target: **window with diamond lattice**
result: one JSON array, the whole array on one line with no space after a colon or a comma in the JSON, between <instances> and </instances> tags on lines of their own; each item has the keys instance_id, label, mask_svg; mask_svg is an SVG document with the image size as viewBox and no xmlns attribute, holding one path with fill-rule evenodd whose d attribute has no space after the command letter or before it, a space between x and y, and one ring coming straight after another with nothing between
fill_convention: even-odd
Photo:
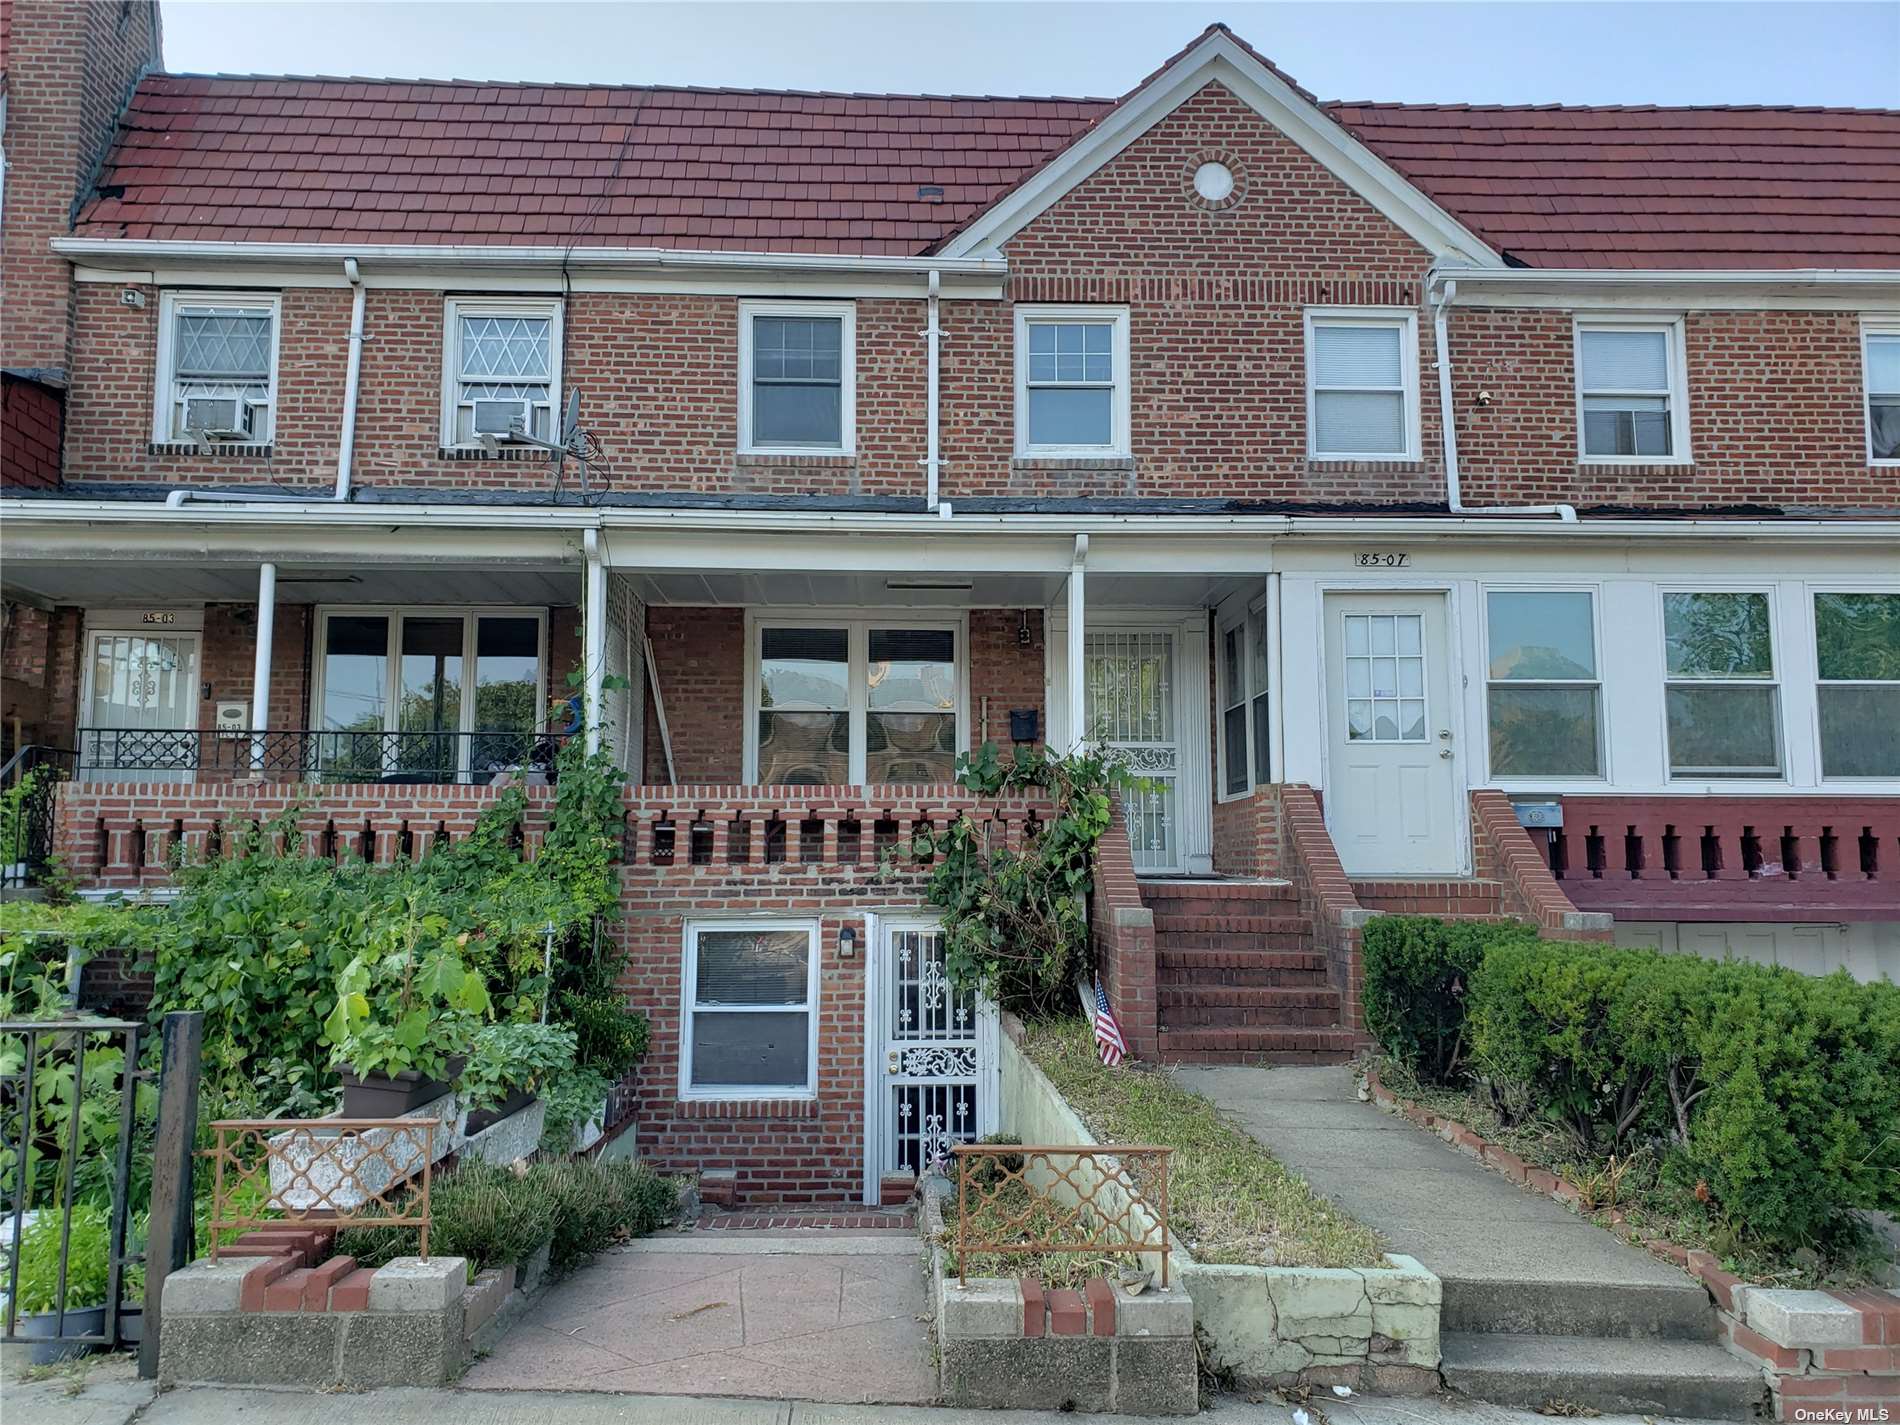
<instances>
[{"instance_id":1,"label":"window with diamond lattice","mask_svg":"<svg viewBox=\"0 0 1900 1425\"><path fill-rule=\"evenodd\" d=\"M161 314L160 411L154 438L164 440L209 440L263 443L272 439L277 299L221 296L198 298L183 294L166 294Z\"/></svg>"},{"instance_id":2,"label":"window with diamond lattice","mask_svg":"<svg viewBox=\"0 0 1900 1425\"><path fill-rule=\"evenodd\" d=\"M558 306L545 302L499 304L451 303L448 329L450 417L446 434L449 445L473 445L485 434L505 440L512 434L525 434L541 440L550 440L557 400L560 330Z\"/></svg>"}]
</instances>

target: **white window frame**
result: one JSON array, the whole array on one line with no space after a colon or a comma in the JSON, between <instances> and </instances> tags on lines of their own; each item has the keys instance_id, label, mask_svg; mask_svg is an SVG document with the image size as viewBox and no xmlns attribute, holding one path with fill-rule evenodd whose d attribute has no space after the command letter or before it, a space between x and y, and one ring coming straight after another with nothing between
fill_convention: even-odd
<instances>
[{"instance_id":1,"label":"white window frame","mask_svg":"<svg viewBox=\"0 0 1900 1425\"><path fill-rule=\"evenodd\" d=\"M1618 466L1680 466L1693 464L1690 442L1685 320L1680 316L1605 316L1594 314L1575 318L1573 325L1573 388L1577 459L1580 464ZM1657 391L1592 391L1591 395L1663 396L1669 403L1671 454L1664 456L1642 455L1592 455L1587 452L1584 424L1585 400L1583 342L1585 331L1620 331L1659 333L1665 336L1669 389Z\"/></svg>"},{"instance_id":2,"label":"white window frame","mask_svg":"<svg viewBox=\"0 0 1900 1425\"><path fill-rule=\"evenodd\" d=\"M1858 585L1848 582L1808 583L1805 588L1808 637L1811 641L1813 658L1811 666L1815 691L1813 712L1814 730L1815 783L1819 785L1840 784L1862 789L1890 787L1900 781L1900 774L1865 776L1830 775L1827 770L1825 747L1822 737L1820 707L1820 689L1828 687L1847 687L1900 688L1900 680L1823 678L1819 666L1818 598L1827 595L1871 595L1900 598L1900 586Z\"/></svg>"},{"instance_id":3,"label":"white window frame","mask_svg":"<svg viewBox=\"0 0 1900 1425\"><path fill-rule=\"evenodd\" d=\"M400 630L403 617L439 618L460 617L464 620L463 658L464 678L470 692L475 671L479 619L490 617L536 619L539 707L534 733L549 731L548 695L550 688L547 608L536 606L498 606L322 605L317 607L311 657L308 730L317 735L325 731L321 723L327 668L327 629L332 616L385 617L388 621L384 722L384 735L398 732L395 722L400 712ZM468 768L459 764L467 755L472 738L476 698L463 695L458 723L460 755L457 770L466 775Z\"/></svg>"},{"instance_id":4,"label":"white window frame","mask_svg":"<svg viewBox=\"0 0 1900 1425\"><path fill-rule=\"evenodd\" d=\"M1416 461L1422 459L1421 410L1417 313L1415 309L1391 307L1310 307L1304 311L1303 344L1306 378L1306 458L1316 462L1357 461ZM1324 452L1317 448L1317 411L1318 397L1316 328L1355 326L1396 329L1400 332L1403 449L1398 451ZM1365 390L1374 394L1392 394L1392 388L1328 388L1341 391Z\"/></svg>"},{"instance_id":5,"label":"white window frame","mask_svg":"<svg viewBox=\"0 0 1900 1425\"><path fill-rule=\"evenodd\" d=\"M1481 629L1483 742L1486 771L1490 781L1504 785L1569 786L1596 786L1611 782L1611 753L1615 743L1611 731L1610 701L1607 691L1602 628L1603 592L1599 584L1550 584L1500 583L1480 585L1478 607ZM1500 773L1490 766L1491 692L1496 687L1579 687L1592 689L1596 697L1597 750L1598 770L1596 775ZM1596 672L1595 679L1495 679L1490 674L1493 652L1488 600L1492 594L1536 594L1540 593L1585 594L1590 598L1593 660Z\"/></svg>"},{"instance_id":6,"label":"white window frame","mask_svg":"<svg viewBox=\"0 0 1900 1425\"><path fill-rule=\"evenodd\" d=\"M563 408L562 371L564 303L558 297L452 297L445 300L442 356L440 445L444 449L474 450L483 448L479 440L456 441L456 414L460 405L461 370L459 356L460 324L463 317L502 316L546 317L549 321L549 439L558 439Z\"/></svg>"},{"instance_id":7,"label":"white window frame","mask_svg":"<svg viewBox=\"0 0 1900 1425\"><path fill-rule=\"evenodd\" d=\"M1014 350L1015 454L1021 458L1048 457L1086 457L1127 458L1131 453L1131 375L1129 363L1129 307L1109 304L1017 304L1014 309ZM1028 328L1036 324L1076 324L1108 325L1111 329L1111 355L1114 377L1107 387L1111 391L1110 440L1107 444L1060 445L1054 444L1032 445L1029 440L1028 383ZM1093 389L1101 389L1101 383L1083 383ZM1078 383L1056 383L1067 388Z\"/></svg>"},{"instance_id":8,"label":"white window frame","mask_svg":"<svg viewBox=\"0 0 1900 1425\"><path fill-rule=\"evenodd\" d=\"M1215 740L1218 763L1216 770L1216 794L1218 802L1238 801L1271 782L1261 780L1254 756L1258 731L1256 725L1261 699L1265 695L1271 719L1271 679L1267 688L1255 689L1251 681L1253 639L1262 640L1263 659L1271 669L1270 649L1265 644L1267 633L1266 600L1262 595L1251 600L1243 612L1238 610L1217 621L1214 654L1216 676ZM1236 791L1229 790L1225 716L1235 703L1235 690L1228 685L1224 639L1236 629L1240 630L1240 666L1242 685L1239 698L1245 710L1245 756L1248 773L1248 786Z\"/></svg>"},{"instance_id":9,"label":"white window frame","mask_svg":"<svg viewBox=\"0 0 1900 1425\"><path fill-rule=\"evenodd\" d=\"M205 290L166 290L160 293L155 392L151 437L154 444L193 444L191 436L173 432L177 307L204 305L250 308L268 312L271 319L271 347L265 406L266 431L261 439L218 441L219 448L250 449L272 445L276 434L282 324L280 294Z\"/></svg>"},{"instance_id":10,"label":"white window frame","mask_svg":"<svg viewBox=\"0 0 1900 1425\"><path fill-rule=\"evenodd\" d=\"M1877 459L1874 453L1871 404L1875 392L1871 382L1870 344L1877 339L1890 340L1900 344L1900 321L1864 322L1861 334L1862 378L1861 409L1864 427L1866 459L1869 466L1887 468L1900 467L1900 455Z\"/></svg>"},{"instance_id":11,"label":"white window frame","mask_svg":"<svg viewBox=\"0 0 1900 1425\"><path fill-rule=\"evenodd\" d=\"M739 302L738 379L738 448L739 454L793 456L828 455L855 456L855 374L856 360L855 327L856 304L852 301L808 301L748 300ZM821 318L841 320L840 441L835 445L766 445L753 442L753 378L754 318L763 317Z\"/></svg>"},{"instance_id":12,"label":"white window frame","mask_svg":"<svg viewBox=\"0 0 1900 1425\"><path fill-rule=\"evenodd\" d=\"M967 611L953 614L899 607L881 611L827 609L819 607L795 614L762 614L753 609L747 612L744 693L743 781L750 786L758 783L758 720L761 685L760 654L762 628L844 628L847 633L847 707L851 748L848 769L849 785L866 786L867 748L867 718L869 711L868 638L871 627L951 631L956 639L956 751L966 754L970 749L969 685L969 637Z\"/></svg>"},{"instance_id":13,"label":"white window frame","mask_svg":"<svg viewBox=\"0 0 1900 1425\"><path fill-rule=\"evenodd\" d=\"M733 919L693 918L685 923L683 937L681 1044L679 1056L678 1089L681 1099L709 1101L810 1100L818 1097L820 993L823 940L819 920L800 918ZM737 932L770 933L801 930L809 936L807 996L804 1008L808 1021L807 1083L802 1087L780 1085L724 1085L700 1088L692 1082L695 1013L701 1011L717 1013L788 1013L797 1007L785 1005L703 1006L697 1005L697 940L702 933Z\"/></svg>"},{"instance_id":14,"label":"white window frame","mask_svg":"<svg viewBox=\"0 0 1900 1425\"><path fill-rule=\"evenodd\" d=\"M1652 585L1658 638L1656 656L1663 687L1662 711L1663 771L1665 782L1729 786L1766 786L1790 783L1791 775L1788 700L1783 684L1786 672L1786 644L1781 631L1780 589L1774 584L1705 584L1659 581ZM1779 769L1771 772L1707 770L1676 771L1670 735L1668 708L1668 689L1675 685L1738 687L1769 687L1774 693L1775 734ZM1689 678L1672 675L1668 669L1667 597L1680 594L1756 594L1766 600L1769 622L1771 673L1768 678Z\"/></svg>"}]
</instances>

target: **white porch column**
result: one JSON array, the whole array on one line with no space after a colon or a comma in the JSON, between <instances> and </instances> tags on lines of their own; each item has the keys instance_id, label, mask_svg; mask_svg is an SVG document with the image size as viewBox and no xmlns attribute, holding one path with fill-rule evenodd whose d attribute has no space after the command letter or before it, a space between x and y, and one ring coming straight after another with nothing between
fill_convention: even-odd
<instances>
[{"instance_id":1,"label":"white porch column","mask_svg":"<svg viewBox=\"0 0 1900 1425\"><path fill-rule=\"evenodd\" d=\"M277 568L273 562L260 563L257 605L251 716L251 729L260 732L268 730L272 669ZM253 738L252 753L253 775L263 775L266 754L265 738Z\"/></svg>"},{"instance_id":2,"label":"white porch column","mask_svg":"<svg viewBox=\"0 0 1900 1425\"><path fill-rule=\"evenodd\" d=\"M1067 711L1068 751L1081 749L1087 740L1085 646L1085 569L1088 546L1088 535L1076 535L1071 567L1067 584Z\"/></svg>"},{"instance_id":3,"label":"white porch column","mask_svg":"<svg viewBox=\"0 0 1900 1425\"><path fill-rule=\"evenodd\" d=\"M583 664L584 749L590 756L600 749L604 708L606 605L606 576L601 557L598 531L591 529L583 531L584 567Z\"/></svg>"}]
</instances>

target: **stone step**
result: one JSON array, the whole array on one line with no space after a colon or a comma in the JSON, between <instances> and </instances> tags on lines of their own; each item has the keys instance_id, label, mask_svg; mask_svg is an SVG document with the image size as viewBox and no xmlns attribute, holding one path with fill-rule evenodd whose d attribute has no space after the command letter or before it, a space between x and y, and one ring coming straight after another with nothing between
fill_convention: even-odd
<instances>
[{"instance_id":1,"label":"stone step","mask_svg":"<svg viewBox=\"0 0 1900 1425\"><path fill-rule=\"evenodd\" d=\"M1187 1029L1163 1029L1159 1034L1160 1059L1165 1063L1201 1064L1338 1063L1351 1059L1355 1047L1352 1031L1336 1027L1277 1028L1273 1027L1200 1027Z\"/></svg>"},{"instance_id":2,"label":"stone step","mask_svg":"<svg viewBox=\"0 0 1900 1425\"><path fill-rule=\"evenodd\" d=\"M1209 950L1157 947L1157 978L1161 984L1251 987L1329 988L1324 956L1309 952L1265 950Z\"/></svg>"},{"instance_id":3,"label":"stone step","mask_svg":"<svg viewBox=\"0 0 1900 1425\"><path fill-rule=\"evenodd\" d=\"M1138 885L1143 898L1150 903L1158 899L1181 898L1197 898L1223 901L1257 899L1280 901L1297 901L1297 892L1291 881L1282 880L1167 880L1139 880Z\"/></svg>"},{"instance_id":4,"label":"stone step","mask_svg":"<svg viewBox=\"0 0 1900 1425\"><path fill-rule=\"evenodd\" d=\"M1339 1021L1340 998L1338 992L1329 988L1248 987L1171 984L1164 976L1157 990L1162 1030L1223 1026L1240 1027L1336 1027Z\"/></svg>"},{"instance_id":5,"label":"stone step","mask_svg":"<svg viewBox=\"0 0 1900 1425\"><path fill-rule=\"evenodd\" d=\"M1765 1393L1761 1372L1712 1343L1645 1339L1612 1340L1593 1337L1447 1332L1441 1336L1441 1371L1447 1385L1470 1396L1496 1404L1536 1410L1558 1403L1591 1411L1748 1421ZM1578 1413L1558 1407L1552 1413Z\"/></svg>"},{"instance_id":6,"label":"stone step","mask_svg":"<svg viewBox=\"0 0 1900 1425\"><path fill-rule=\"evenodd\" d=\"M1311 952L1314 948L1311 934L1303 928L1297 931L1281 931L1268 934L1227 932L1172 932L1156 937L1157 949L1248 952L1255 951L1282 951Z\"/></svg>"},{"instance_id":7,"label":"stone step","mask_svg":"<svg viewBox=\"0 0 1900 1425\"><path fill-rule=\"evenodd\" d=\"M1307 920L1296 915L1256 915L1252 914L1180 915L1158 913L1153 917L1157 940L1218 935L1233 937L1245 937L1249 943L1275 939L1298 940L1302 945L1310 943L1311 927ZM1212 946L1197 946L1196 948L1224 948ZM1230 948L1244 948L1238 943Z\"/></svg>"},{"instance_id":8,"label":"stone step","mask_svg":"<svg viewBox=\"0 0 1900 1425\"><path fill-rule=\"evenodd\" d=\"M1447 1332L1568 1336L1713 1342L1719 1340L1719 1323L1704 1288L1685 1276L1679 1284L1645 1281L1590 1279L1526 1280L1463 1276L1441 1270L1442 1292L1441 1329Z\"/></svg>"},{"instance_id":9,"label":"stone step","mask_svg":"<svg viewBox=\"0 0 1900 1425\"><path fill-rule=\"evenodd\" d=\"M1403 914L1449 915L1490 918L1500 913L1501 885L1494 881L1470 879L1354 879L1351 883L1354 896L1362 907Z\"/></svg>"}]
</instances>

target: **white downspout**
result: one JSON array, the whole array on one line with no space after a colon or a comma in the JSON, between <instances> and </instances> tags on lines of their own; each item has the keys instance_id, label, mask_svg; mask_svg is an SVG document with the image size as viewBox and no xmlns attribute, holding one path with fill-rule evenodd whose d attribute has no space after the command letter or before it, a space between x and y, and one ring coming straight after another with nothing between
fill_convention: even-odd
<instances>
[{"instance_id":1,"label":"white downspout","mask_svg":"<svg viewBox=\"0 0 1900 1425\"><path fill-rule=\"evenodd\" d=\"M364 339L365 294L356 257L346 257L344 261L344 271L353 289L351 323L336 478L332 501L345 502L350 499L356 417L360 384L361 352ZM250 492L182 487L170 491L165 500L166 508L180 508L189 502L271 503L295 502L308 503L311 497L277 492Z\"/></svg>"},{"instance_id":2,"label":"white downspout","mask_svg":"<svg viewBox=\"0 0 1900 1425\"><path fill-rule=\"evenodd\" d=\"M583 705L585 750L590 757L600 749L605 670L605 651L606 593L598 529L590 528L583 531L585 570L583 648Z\"/></svg>"},{"instance_id":3,"label":"white downspout","mask_svg":"<svg viewBox=\"0 0 1900 1425\"><path fill-rule=\"evenodd\" d=\"M1067 591L1066 657L1067 661L1066 712L1067 722L1066 751L1080 751L1087 739L1086 718L1085 613L1086 605L1085 582L1089 535L1077 534L1075 540Z\"/></svg>"},{"instance_id":4,"label":"white downspout","mask_svg":"<svg viewBox=\"0 0 1900 1425\"><path fill-rule=\"evenodd\" d=\"M941 331L939 322L941 282L939 271L933 268L929 273L928 282L926 339L927 343L926 508L931 511L940 510L940 347ZM948 519L951 512L948 506L942 506L940 513Z\"/></svg>"},{"instance_id":5,"label":"white downspout","mask_svg":"<svg viewBox=\"0 0 1900 1425\"><path fill-rule=\"evenodd\" d=\"M1552 514L1564 522L1575 523L1579 519L1575 507L1567 504L1479 507L1466 507L1462 500L1454 412L1453 379L1448 340L1448 310L1455 298L1457 285L1453 279L1432 278L1433 287L1442 282L1442 294L1433 304L1433 319L1444 459L1449 511L1455 515L1478 516L1488 515L1513 516Z\"/></svg>"},{"instance_id":6,"label":"white downspout","mask_svg":"<svg viewBox=\"0 0 1900 1425\"><path fill-rule=\"evenodd\" d=\"M260 563L254 652L252 728L259 733L268 732L273 654L277 571L274 562ZM265 740L262 736L252 739L252 775L261 778L264 772Z\"/></svg>"}]
</instances>

